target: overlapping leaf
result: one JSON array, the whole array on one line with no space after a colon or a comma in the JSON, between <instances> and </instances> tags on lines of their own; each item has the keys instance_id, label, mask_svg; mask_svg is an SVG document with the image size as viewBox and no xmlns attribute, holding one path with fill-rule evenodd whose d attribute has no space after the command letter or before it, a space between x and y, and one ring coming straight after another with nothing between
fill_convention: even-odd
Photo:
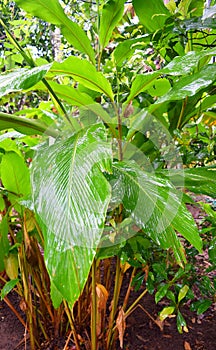
<instances>
[{"instance_id":1,"label":"overlapping leaf","mask_svg":"<svg viewBox=\"0 0 216 350\"><path fill-rule=\"evenodd\" d=\"M92 62L95 63L95 55L90 42L86 34L80 26L76 23L70 20L65 14L62 7L58 1L59 0L36 0L38 1L32 0L27 1L23 0L16 0L17 5L33 15L38 17L61 28L62 33L69 43L73 45L77 49L87 54Z\"/></svg>"},{"instance_id":2,"label":"overlapping leaf","mask_svg":"<svg viewBox=\"0 0 216 350\"><path fill-rule=\"evenodd\" d=\"M148 73L142 74L137 75L132 84L130 93L127 99L127 102L131 101L136 96L141 92L145 91L154 84L157 78L164 74L173 76L177 76L186 75L193 72L197 67L201 58L212 56L216 54L216 49L210 49L202 52L196 52L192 51L183 56L179 56L174 58L167 66L160 70ZM192 75L188 77L190 82L196 79L196 75ZM206 70L211 69L210 67ZM180 81L179 83L181 88ZM205 66L203 69L205 70ZM197 75L200 73L196 73ZM211 75L211 73L208 74Z\"/></svg>"},{"instance_id":3,"label":"overlapping leaf","mask_svg":"<svg viewBox=\"0 0 216 350\"><path fill-rule=\"evenodd\" d=\"M10 92L26 90L32 87L33 86L42 79L50 68L51 64L41 66L30 69L24 68L15 71L11 73L3 74L1 75L0 80L0 97L1 97L10 93Z\"/></svg>"},{"instance_id":4,"label":"overlapping leaf","mask_svg":"<svg viewBox=\"0 0 216 350\"><path fill-rule=\"evenodd\" d=\"M184 174L178 172L180 171L174 169L170 172L169 170L169 176L168 174L166 170L162 170L161 174L169 177L170 181L176 186L181 187L184 183L184 187L191 191L195 193L198 193L205 194L214 198L216 197L216 170L209 168L199 167L201 168L186 169L184 170ZM184 177L184 179L182 179L182 174Z\"/></svg>"},{"instance_id":5,"label":"overlapping leaf","mask_svg":"<svg viewBox=\"0 0 216 350\"><path fill-rule=\"evenodd\" d=\"M113 94L111 86L107 79L103 75L101 72L97 72L95 67L91 63L86 60L82 60L77 57L70 57L61 63L55 63L52 67L51 71L57 74L71 75L74 79L82 84L86 87L93 90L103 93L109 97L113 102Z\"/></svg>"},{"instance_id":6,"label":"overlapping leaf","mask_svg":"<svg viewBox=\"0 0 216 350\"><path fill-rule=\"evenodd\" d=\"M103 169L110 170L111 156L111 145L106 139L104 127L99 123L68 138L59 141L50 147L44 147L38 153L33 163L32 174L32 181L34 204L38 219L45 236L45 258L48 270L53 284L63 297L72 303L79 297L87 278L103 228L103 224L111 193L109 184L102 173ZM59 295L58 300L54 300L55 305L58 305Z\"/></svg>"},{"instance_id":7,"label":"overlapping leaf","mask_svg":"<svg viewBox=\"0 0 216 350\"><path fill-rule=\"evenodd\" d=\"M114 163L114 174L116 178L116 188L121 187L120 192L124 208L127 214L133 218L135 222L144 228L147 234L164 248L172 247L178 261L184 260L184 256L182 250L181 245L176 235L175 230L179 232L192 244L200 251L202 247L202 243L197 230L196 226L192 217L182 202L182 194L175 189L167 180L145 172L138 167L135 163L131 162Z\"/></svg>"}]
</instances>

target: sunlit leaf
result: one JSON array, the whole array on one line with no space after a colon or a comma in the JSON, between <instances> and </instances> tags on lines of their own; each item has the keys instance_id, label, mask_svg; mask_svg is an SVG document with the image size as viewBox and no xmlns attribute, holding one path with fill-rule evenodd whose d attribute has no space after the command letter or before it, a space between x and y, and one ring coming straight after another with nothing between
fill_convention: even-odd
<instances>
[{"instance_id":1,"label":"sunlit leaf","mask_svg":"<svg viewBox=\"0 0 216 350\"><path fill-rule=\"evenodd\" d=\"M118 23L122 17L124 9L124 5L125 1L123 0L109 0L108 2L104 4L100 20L99 37L101 48L102 51L107 45L112 35L112 33L115 27Z\"/></svg>"},{"instance_id":2,"label":"sunlit leaf","mask_svg":"<svg viewBox=\"0 0 216 350\"><path fill-rule=\"evenodd\" d=\"M3 155L1 163L1 179L4 186L7 190L13 192L14 194L21 195L21 196L28 195L31 193L30 186L30 181L29 170L23 159L16 153L14 152L8 152Z\"/></svg>"},{"instance_id":3,"label":"sunlit leaf","mask_svg":"<svg viewBox=\"0 0 216 350\"><path fill-rule=\"evenodd\" d=\"M103 93L109 97L113 101L113 95L111 86L108 81L101 72L97 72L95 67L91 63L86 60L82 60L77 57L70 57L61 63L56 63L52 66L51 71L58 75L58 74L71 75L74 79L90 89Z\"/></svg>"},{"instance_id":4,"label":"sunlit leaf","mask_svg":"<svg viewBox=\"0 0 216 350\"><path fill-rule=\"evenodd\" d=\"M38 17L61 28L62 33L69 43L73 45L77 49L87 54L92 62L95 63L95 55L90 42L86 34L80 26L76 23L71 21L65 14L63 9L58 0L48 0L50 1L42 0L27 0L29 1L21 0L15 0L18 6L22 8L33 15Z\"/></svg>"},{"instance_id":5,"label":"sunlit leaf","mask_svg":"<svg viewBox=\"0 0 216 350\"><path fill-rule=\"evenodd\" d=\"M168 317L173 314L173 313L175 309L175 307L165 307L160 313L159 317L161 321L163 321Z\"/></svg>"},{"instance_id":6,"label":"sunlit leaf","mask_svg":"<svg viewBox=\"0 0 216 350\"><path fill-rule=\"evenodd\" d=\"M43 230L45 238L45 259L52 283L65 299L73 304L79 296L83 288L89 273L103 229L103 224L110 197L110 186L102 173L105 169L110 171L111 153L111 144L107 142L105 129L100 123L69 137L58 141L50 147L43 146L37 153L32 166L32 179L33 197L35 208L39 222Z\"/></svg>"},{"instance_id":7,"label":"sunlit leaf","mask_svg":"<svg viewBox=\"0 0 216 350\"><path fill-rule=\"evenodd\" d=\"M166 21L171 15L171 14L165 6L163 0L141 0L143 1L137 0L133 0L133 4L135 11L138 16L140 21L146 28L149 32L153 32L162 28L163 28L164 25Z\"/></svg>"},{"instance_id":8,"label":"sunlit leaf","mask_svg":"<svg viewBox=\"0 0 216 350\"><path fill-rule=\"evenodd\" d=\"M184 298L185 298L186 295L189 289L189 286L188 285L184 285L180 290L178 296L178 302L179 302Z\"/></svg>"}]
</instances>

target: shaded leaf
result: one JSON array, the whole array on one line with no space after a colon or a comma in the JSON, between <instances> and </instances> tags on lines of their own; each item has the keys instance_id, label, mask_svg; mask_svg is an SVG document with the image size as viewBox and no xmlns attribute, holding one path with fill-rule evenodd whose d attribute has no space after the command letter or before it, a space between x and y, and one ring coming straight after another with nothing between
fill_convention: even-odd
<instances>
[{"instance_id":1,"label":"shaded leaf","mask_svg":"<svg viewBox=\"0 0 216 350\"><path fill-rule=\"evenodd\" d=\"M38 152L32 164L32 178L33 197L35 208L39 222L43 230L45 238L45 260L52 282L64 298L73 304L79 296L85 284L103 229L103 225L110 197L110 186L101 172L106 169L110 172L110 164L112 155L110 142L107 142L105 128L99 124L91 127L65 139L60 140L50 147L42 147Z\"/></svg>"},{"instance_id":2,"label":"shaded leaf","mask_svg":"<svg viewBox=\"0 0 216 350\"><path fill-rule=\"evenodd\" d=\"M122 17L124 9L124 5L125 1L123 0L109 0L108 2L104 4L101 15L100 22L99 35L99 39L101 48L101 52L107 45L112 35L112 33L114 29Z\"/></svg>"},{"instance_id":3,"label":"shaded leaf","mask_svg":"<svg viewBox=\"0 0 216 350\"><path fill-rule=\"evenodd\" d=\"M42 0L27 0L29 1L21 0L16 0L17 5L33 15L38 17L61 28L62 33L69 43L73 45L77 49L87 54L92 62L95 63L95 54L90 42L86 34L83 30L78 24L73 22L66 16L60 3L56 0L48 0L50 1Z\"/></svg>"},{"instance_id":4,"label":"shaded leaf","mask_svg":"<svg viewBox=\"0 0 216 350\"><path fill-rule=\"evenodd\" d=\"M165 170L161 171L161 175L162 174L166 176L170 178L169 179L175 186L179 187L183 187L195 193L205 194L214 198L215 198L216 190L216 184L215 180L216 176L216 170L214 170L210 168L204 167L200 168L186 169L184 169L184 173L180 172L177 170L173 169L169 172Z\"/></svg>"},{"instance_id":5,"label":"shaded leaf","mask_svg":"<svg viewBox=\"0 0 216 350\"><path fill-rule=\"evenodd\" d=\"M144 35L144 36L138 38L128 39L118 44L113 53L115 60L116 66L121 66L125 60L129 59L132 56L136 49L142 49L148 42L149 44L150 39L148 35Z\"/></svg>"},{"instance_id":6,"label":"shaded leaf","mask_svg":"<svg viewBox=\"0 0 216 350\"><path fill-rule=\"evenodd\" d=\"M2 270L3 272L5 268L4 261L4 257L8 255L10 246L8 238L9 227L8 224L8 219L6 215L2 218L0 225L0 273Z\"/></svg>"},{"instance_id":7,"label":"shaded leaf","mask_svg":"<svg viewBox=\"0 0 216 350\"><path fill-rule=\"evenodd\" d=\"M183 332L183 330L187 332L188 331L185 319L184 318L180 311L178 311L177 316L177 328L179 333L182 334Z\"/></svg>"}]
</instances>

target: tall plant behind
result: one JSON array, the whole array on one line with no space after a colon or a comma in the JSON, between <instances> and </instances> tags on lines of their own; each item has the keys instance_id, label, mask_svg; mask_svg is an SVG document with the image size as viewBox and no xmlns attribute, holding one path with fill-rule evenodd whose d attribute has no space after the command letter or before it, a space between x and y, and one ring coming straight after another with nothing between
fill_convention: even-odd
<instances>
[{"instance_id":1,"label":"tall plant behind","mask_svg":"<svg viewBox=\"0 0 216 350\"><path fill-rule=\"evenodd\" d=\"M11 72L2 73L0 79L0 91L1 97L13 94L40 92L50 99L40 103L38 108L31 109L27 106L13 115L0 112L0 130L15 129L19 134L2 134L2 140L12 137L19 138L31 149L37 144L30 169L31 177L31 189L26 194L25 177L17 178L18 183L24 182L23 188L13 187L14 180L9 178L6 173L9 166L16 175L20 168L14 160L21 163L19 151L7 145L3 147L1 166L2 190L10 193L10 204L6 211L5 222L14 207L22 221L22 237L18 243L16 236L10 243L24 244L25 251L19 251L19 260L31 249L26 215L33 215L36 229L34 247L37 256L44 256L50 281L37 281L51 296L53 307L49 303L49 298L44 302L54 323L63 313L67 315L77 350L82 348L81 342L89 346L88 341L80 337L79 333L89 322L91 331L89 336L92 350L114 348L117 334L122 348L126 318L142 296L152 289L152 274L146 274L146 288L135 302L128 307L128 298L132 283L140 269L147 271L150 259L147 253L157 245L162 249L170 251L175 262L183 269L186 262L184 246L179 235L201 252L202 242L193 219L185 205L185 197L180 189L185 187L191 190L212 194L216 189L211 180L213 175L211 170L204 170L204 177L209 180L209 185L197 188L186 179L196 177L196 171L188 176L181 168L182 161L176 143L177 135L191 119L198 120L207 110L214 118L216 70L212 59L216 52L213 37L215 33L214 17L214 6L207 11L202 0L196 8L194 1L178 3L158 1L133 1L134 10L122 0L97 1L96 5L88 4L89 16L94 15L94 21L88 18L87 33L73 15L72 8L64 7L56 0L44 1L16 0L16 4L25 11L60 29L63 37L73 49L74 54L59 62L35 61L21 45L10 28L1 20L8 38L25 61L26 66ZM185 321L179 310L179 303L187 294L189 287L183 284L176 303L168 312L177 312L178 330L182 330ZM121 304L119 298L125 272L130 266L134 267L125 300ZM19 265L24 288L27 282L25 263L20 260ZM31 305L30 288L25 287L24 291L26 304ZM2 245L1 255L8 257L10 249L7 243ZM110 275L115 269L114 290L110 287ZM8 290L20 283L16 274ZM167 286L157 296L158 301L169 291ZM39 345L34 342L36 335L31 333L31 345L33 349ZM161 314L162 321L170 314L165 310ZM0 240L7 241L7 228ZM24 134L39 135L34 143L35 136L25 138ZM38 322L29 318L29 325ZM108 302L111 310L107 320ZM2 197L6 205L4 191ZM47 336L42 324L42 332Z\"/></svg>"}]
</instances>

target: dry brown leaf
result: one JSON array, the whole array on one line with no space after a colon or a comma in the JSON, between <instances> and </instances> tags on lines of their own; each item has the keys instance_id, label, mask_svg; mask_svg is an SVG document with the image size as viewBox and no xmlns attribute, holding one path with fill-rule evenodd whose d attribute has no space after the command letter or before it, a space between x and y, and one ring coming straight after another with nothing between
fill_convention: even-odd
<instances>
[{"instance_id":1,"label":"dry brown leaf","mask_svg":"<svg viewBox=\"0 0 216 350\"><path fill-rule=\"evenodd\" d=\"M118 316L116 322L116 324L119 334L120 348L124 349L123 348L123 340L124 334L126 327L125 314L123 308L121 307L119 311Z\"/></svg>"},{"instance_id":2,"label":"dry brown leaf","mask_svg":"<svg viewBox=\"0 0 216 350\"><path fill-rule=\"evenodd\" d=\"M97 300L97 305L99 310L103 310L106 309L106 305L108 297L108 292L105 287L101 284L97 284L96 286Z\"/></svg>"},{"instance_id":3,"label":"dry brown leaf","mask_svg":"<svg viewBox=\"0 0 216 350\"><path fill-rule=\"evenodd\" d=\"M190 345L186 340L184 343L184 349L187 350L192 350L191 346Z\"/></svg>"},{"instance_id":4,"label":"dry brown leaf","mask_svg":"<svg viewBox=\"0 0 216 350\"><path fill-rule=\"evenodd\" d=\"M97 284L96 286L97 302L97 326L96 324L97 330L97 336L100 336L102 329L102 321L104 317L104 315L106 311L106 307L108 296L108 292L105 287L101 284Z\"/></svg>"}]
</instances>

